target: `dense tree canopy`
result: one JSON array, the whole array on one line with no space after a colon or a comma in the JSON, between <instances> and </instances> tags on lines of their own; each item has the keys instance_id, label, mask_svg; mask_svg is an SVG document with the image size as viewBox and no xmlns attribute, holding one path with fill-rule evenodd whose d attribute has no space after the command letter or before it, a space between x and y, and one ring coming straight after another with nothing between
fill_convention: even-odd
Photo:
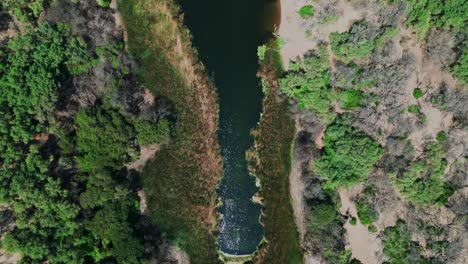
<instances>
[{"instance_id":1,"label":"dense tree canopy","mask_svg":"<svg viewBox=\"0 0 468 264\"><path fill-rule=\"evenodd\" d=\"M442 179L448 164L445 158L445 154L441 142L435 142L430 144L426 147L424 156L410 165L409 169L400 176L397 176L395 180L395 185L404 198L417 205L431 205L435 204L442 205L446 202L449 197L453 192L452 188Z\"/></svg>"},{"instance_id":2,"label":"dense tree canopy","mask_svg":"<svg viewBox=\"0 0 468 264\"><path fill-rule=\"evenodd\" d=\"M325 145L324 154L315 163L315 172L328 182L325 183L331 187L342 187L346 188L361 182L365 182L369 174L373 169L374 164L381 158L383 151L379 145L370 138L357 129L352 127L352 120L345 116L340 116L328 127L325 133Z\"/></svg>"},{"instance_id":3,"label":"dense tree canopy","mask_svg":"<svg viewBox=\"0 0 468 264\"><path fill-rule=\"evenodd\" d=\"M280 79L280 85L282 92L297 100L300 108L305 109L312 110L323 114L328 113L332 106L333 98L331 83L331 77L328 59L328 55L327 50L323 47L321 47L316 55L310 56L294 64L290 65L290 72L284 77Z\"/></svg>"}]
</instances>

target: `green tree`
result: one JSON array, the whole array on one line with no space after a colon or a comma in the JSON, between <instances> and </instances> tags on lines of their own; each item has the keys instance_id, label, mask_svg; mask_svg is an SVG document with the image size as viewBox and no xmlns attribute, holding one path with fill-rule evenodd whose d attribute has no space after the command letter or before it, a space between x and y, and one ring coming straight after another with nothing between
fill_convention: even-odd
<instances>
[{"instance_id":1,"label":"green tree","mask_svg":"<svg viewBox=\"0 0 468 264\"><path fill-rule=\"evenodd\" d=\"M324 154L315 163L315 172L326 180L326 185L333 188L338 187L347 188L359 183L367 181L368 175L373 169L374 164L382 157L383 151L379 145L370 138L352 126L352 120L345 116L339 116L327 129L325 133L325 147Z\"/></svg>"},{"instance_id":2,"label":"green tree","mask_svg":"<svg viewBox=\"0 0 468 264\"><path fill-rule=\"evenodd\" d=\"M75 120L77 139L77 148L80 153L77 159L80 169L85 172L95 172L105 168L118 169L126 163L130 162L136 156L136 152L132 147L132 141L135 137L135 132L133 126L126 121L124 117L115 110L106 108L102 106L95 106L83 110L78 113Z\"/></svg>"},{"instance_id":3,"label":"green tree","mask_svg":"<svg viewBox=\"0 0 468 264\"><path fill-rule=\"evenodd\" d=\"M431 205L435 204L439 205L443 205L451 195L453 193L453 189L442 179L448 164L445 158L445 153L442 147L442 143L435 142L428 145L425 149L424 156L411 164L408 170L401 175L393 178L396 187L405 199L417 205Z\"/></svg>"},{"instance_id":4,"label":"green tree","mask_svg":"<svg viewBox=\"0 0 468 264\"><path fill-rule=\"evenodd\" d=\"M166 120L162 120L156 124L149 121L141 120L137 120L133 123L137 132L137 138L138 142L141 146L145 146L157 143L161 144L165 144L169 143L170 137L170 131L169 122Z\"/></svg>"},{"instance_id":5,"label":"green tree","mask_svg":"<svg viewBox=\"0 0 468 264\"><path fill-rule=\"evenodd\" d=\"M287 75L280 79L280 90L290 97L296 99L300 108L305 109L312 110L322 114L327 114L332 106L332 104L334 97L332 91L330 70L327 51L324 47L320 47L318 53L294 64L290 65L290 71Z\"/></svg>"},{"instance_id":6,"label":"green tree","mask_svg":"<svg viewBox=\"0 0 468 264\"><path fill-rule=\"evenodd\" d=\"M11 14L19 20L23 22L31 21L37 19L44 8L50 1L46 0L3 0L2 3L5 8L10 11Z\"/></svg>"}]
</instances>

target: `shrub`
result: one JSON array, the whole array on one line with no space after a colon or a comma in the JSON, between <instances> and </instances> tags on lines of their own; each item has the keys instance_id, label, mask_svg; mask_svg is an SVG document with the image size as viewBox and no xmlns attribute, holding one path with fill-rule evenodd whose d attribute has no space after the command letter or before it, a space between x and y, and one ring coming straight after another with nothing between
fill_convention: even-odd
<instances>
[{"instance_id":1,"label":"shrub","mask_svg":"<svg viewBox=\"0 0 468 264\"><path fill-rule=\"evenodd\" d=\"M328 59L328 55L325 47L320 47L317 54L307 58L303 61L297 62L291 66L291 70L287 75L280 79L280 90L290 97L297 100L299 108L304 109L312 110L322 114L327 114L332 105L333 97L330 80L331 78Z\"/></svg>"},{"instance_id":2,"label":"shrub","mask_svg":"<svg viewBox=\"0 0 468 264\"><path fill-rule=\"evenodd\" d=\"M428 0L405 0L408 4L408 15L405 23L406 25L415 29L420 39L424 39L428 31L432 28L452 30L457 32L466 28L468 8L464 0L452 0L448 1Z\"/></svg>"},{"instance_id":3,"label":"shrub","mask_svg":"<svg viewBox=\"0 0 468 264\"><path fill-rule=\"evenodd\" d=\"M355 226L357 223L357 219L354 217L352 217L349 222L351 225Z\"/></svg>"},{"instance_id":4,"label":"shrub","mask_svg":"<svg viewBox=\"0 0 468 264\"><path fill-rule=\"evenodd\" d=\"M424 156L418 160L412 163L407 171L398 177L394 178L394 183L397 188L403 197L403 198L416 205L424 206L436 204L439 205L443 205L451 195L453 193L453 189L446 183L442 180L447 164L442 146L440 143L435 142L428 145L425 149Z\"/></svg>"},{"instance_id":5,"label":"shrub","mask_svg":"<svg viewBox=\"0 0 468 264\"><path fill-rule=\"evenodd\" d=\"M345 110L350 110L355 109L361 106L363 99L364 99L362 93L358 91L354 90L349 90L339 93L339 97L341 104L341 108Z\"/></svg>"},{"instance_id":6,"label":"shrub","mask_svg":"<svg viewBox=\"0 0 468 264\"><path fill-rule=\"evenodd\" d=\"M340 116L327 129L325 133L325 150L323 155L315 163L315 172L326 180L326 184L330 187L340 187L347 188L367 180L368 175L373 169L374 164L378 161L383 154L381 147L370 138L357 129L351 126L352 120L345 116Z\"/></svg>"},{"instance_id":7,"label":"shrub","mask_svg":"<svg viewBox=\"0 0 468 264\"><path fill-rule=\"evenodd\" d=\"M169 143L170 137L170 133L169 122L166 120L162 120L156 124L149 121L137 120L134 125L137 132L137 138L138 142L141 146L145 146L157 143L161 144L165 144Z\"/></svg>"},{"instance_id":8,"label":"shrub","mask_svg":"<svg viewBox=\"0 0 468 264\"><path fill-rule=\"evenodd\" d=\"M376 37L374 37L372 32L366 32L371 30L367 22L363 21L358 21L353 24L349 32L339 33L335 32L330 34L330 42L333 53L342 61L348 63L353 60L364 58L371 54L375 49L381 47L385 42L387 40L395 36L398 31L394 28L388 28Z\"/></svg>"},{"instance_id":9,"label":"shrub","mask_svg":"<svg viewBox=\"0 0 468 264\"><path fill-rule=\"evenodd\" d=\"M111 0L96 0L98 5L105 8L108 8L110 5Z\"/></svg>"},{"instance_id":10,"label":"shrub","mask_svg":"<svg viewBox=\"0 0 468 264\"><path fill-rule=\"evenodd\" d=\"M378 213L374 211L372 207L368 204L365 202L358 201L356 204L357 209L359 218L361 223L364 225L370 225L375 222L378 218Z\"/></svg>"},{"instance_id":11,"label":"shrub","mask_svg":"<svg viewBox=\"0 0 468 264\"><path fill-rule=\"evenodd\" d=\"M454 65L450 71L451 74L463 84L467 85L468 83L468 53L465 49L463 53L461 56L458 60Z\"/></svg>"},{"instance_id":12,"label":"shrub","mask_svg":"<svg viewBox=\"0 0 468 264\"><path fill-rule=\"evenodd\" d=\"M412 242L411 239L412 233L408 227L404 222L399 221L394 227L390 227L385 230L383 239L384 243L384 253L389 259L390 263L400 264L409 263L426 263L421 256L422 247L418 244L416 242Z\"/></svg>"},{"instance_id":13,"label":"shrub","mask_svg":"<svg viewBox=\"0 0 468 264\"><path fill-rule=\"evenodd\" d=\"M417 114L421 113L420 111L420 107L417 105L410 105L407 109L408 112L410 113Z\"/></svg>"},{"instance_id":14,"label":"shrub","mask_svg":"<svg viewBox=\"0 0 468 264\"><path fill-rule=\"evenodd\" d=\"M314 12L315 13L312 5L306 5L302 7L301 8L299 11L300 16L303 18L310 18L314 16Z\"/></svg>"},{"instance_id":15,"label":"shrub","mask_svg":"<svg viewBox=\"0 0 468 264\"><path fill-rule=\"evenodd\" d=\"M15 17L20 21L24 22L31 21L37 19L44 8L44 6L51 1L45 0L3 0L2 3L4 8L7 10Z\"/></svg>"},{"instance_id":16,"label":"shrub","mask_svg":"<svg viewBox=\"0 0 468 264\"><path fill-rule=\"evenodd\" d=\"M375 193L378 191L374 185L368 185L361 194L357 197L356 204L357 213L361 223L364 225L370 225L379 219L379 214L374 208Z\"/></svg>"},{"instance_id":17,"label":"shrub","mask_svg":"<svg viewBox=\"0 0 468 264\"><path fill-rule=\"evenodd\" d=\"M309 226L312 230L316 230L325 229L331 224L337 220L337 214L336 210L332 205L328 204L322 204L317 206L316 206L311 213L311 217L309 221Z\"/></svg>"},{"instance_id":18,"label":"shrub","mask_svg":"<svg viewBox=\"0 0 468 264\"><path fill-rule=\"evenodd\" d=\"M130 124L126 122L125 118L113 109L107 109L102 106L95 106L81 111L77 114L75 124L76 124L77 148L80 154L77 158L79 166L82 171L96 171L106 167L114 169L118 169L128 162L132 161L131 142L135 135L134 129Z\"/></svg>"},{"instance_id":19,"label":"shrub","mask_svg":"<svg viewBox=\"0 0 468 264\"><path fill-rule=\"evenodd\" d=\"M376 227L373 225L369 225L368 227L368 231L371 233L376 233L378 231Z\"/></svg>"},{"instance_id":20,"label":"shrub","mask_svg":"<svg viewBox=\"0 0 468 264\"><path fill-rule=\"evenodd\" d=\"M422 97L423 95L423 93L421 89L419 88L415 88L413 91L413 97L416 99L418 99Z\"/></svg>"},{"instance_id":21,"label":"shrub","mask_svg":"<svg viewBox=\"0 0 468 264\"><path fill-rule=\"evenodd\" d=\"M263 61L265 58L265 54L267 49L266 45L262 45L257 48L257 55L260 61Z\"/></svg>"}]
</instances>

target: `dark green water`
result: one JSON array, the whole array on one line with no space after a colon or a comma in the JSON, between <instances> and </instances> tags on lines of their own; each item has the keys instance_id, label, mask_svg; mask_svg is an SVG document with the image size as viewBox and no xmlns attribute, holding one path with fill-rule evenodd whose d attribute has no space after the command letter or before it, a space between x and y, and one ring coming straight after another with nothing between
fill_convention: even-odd
<instances>
[{"instance_id":1,"label":"dark green water","mask_svg":"<svg viewBox=\"0 0 468 264\"><path fill-rule=\"evenodd\" d=\"M249 175L245 158L245 152L251 147L253 140L250 134L251 129L255 127L260 118L262 96L260 82L256 75L258 69L257 56L257 47L262 44L271 29L270 22L273 16L272 0L178 0L185 15L185 22L193 36L193 43L199 52L199 56L207 71L214 79L219 94L220 114L220 125L218 137L224 161L224 177L218 190L218 194L222 200L223 204L218 211L224 216L220 223L219 245L221 251L228 254L243 255L253 253L263 236L263 230L259 222L261 206L252 202L251 197L258 191L255 185L255 178Z\"/></svg>"}]
</instances>

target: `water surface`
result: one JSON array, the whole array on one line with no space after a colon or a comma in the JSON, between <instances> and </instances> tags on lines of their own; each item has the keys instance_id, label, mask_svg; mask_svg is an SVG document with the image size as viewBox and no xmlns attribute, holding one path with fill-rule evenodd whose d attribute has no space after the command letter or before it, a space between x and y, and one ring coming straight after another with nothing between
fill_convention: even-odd
<instances>
[{"instance_id":1,"label":"water surface","mask_svg":"<svg viewBox=\"0 0 468 264\"><path fill-rule=\"evenodd\" d=\"M220 126L218 136L224 161L224 177L217 192L223 203L218 211L224 216L220 223L219 245L221 251L228 254L241 255L252 254L263 237L263 230L259 222L261 206L252 202L251 197L258 191L255 185L255 178L248 174L245 152L251 147L253 140L250 134L251 129L255 127L260 117L262 96L260 82L256 75L258 69L257 56L257 47L262 44L266 36L266 31L271 30L266 21L271 20L271 0L179 0L185 16L185 22L194 37L193 43L199 52L199 56L207 71L213 78L219 94L220 114Z\"/></svg>"}]
</instances>

